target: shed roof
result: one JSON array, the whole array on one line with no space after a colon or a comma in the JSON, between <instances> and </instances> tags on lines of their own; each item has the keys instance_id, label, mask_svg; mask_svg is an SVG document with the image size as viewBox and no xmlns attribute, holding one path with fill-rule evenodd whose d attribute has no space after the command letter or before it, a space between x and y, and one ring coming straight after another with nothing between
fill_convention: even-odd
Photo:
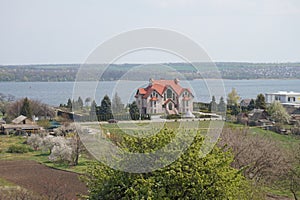
<instances>
[{"instance_id":1,"label":"shed roof","mask_svg":"<svg viewBox=\"0 0 300 200\"><path fill-rule=\"evenodd\" d=\"M27 119L27 117L22 115L19 116L13 120L12 119L12 123L17 124L19 124L23 121Z\"/></svg>"}]
</instances>

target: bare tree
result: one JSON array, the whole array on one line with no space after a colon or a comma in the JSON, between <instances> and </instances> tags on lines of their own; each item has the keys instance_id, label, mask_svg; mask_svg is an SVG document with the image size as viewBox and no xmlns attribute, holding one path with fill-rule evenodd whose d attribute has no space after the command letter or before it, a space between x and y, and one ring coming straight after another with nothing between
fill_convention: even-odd
<instances>
[{"instance_id":1,"label":"bare tree","mask_svg":"<svg viewBox=\"0 0 300 200\"><path fill-rule=\"evenodd\" d=\"M227 128L222 131L221 138L219 145L226 148L231 148L234 155L234 160L232 166L238 169L242 169L245 176L257 182L264 181L268 181L270 182L285 174L287 170L291 168L287 157L287 153L281 148L280 148L276 142L269 138L257 135L252 135L249 133L249 129L246 128L236 129Z\"/></svg>"}]
</instances>

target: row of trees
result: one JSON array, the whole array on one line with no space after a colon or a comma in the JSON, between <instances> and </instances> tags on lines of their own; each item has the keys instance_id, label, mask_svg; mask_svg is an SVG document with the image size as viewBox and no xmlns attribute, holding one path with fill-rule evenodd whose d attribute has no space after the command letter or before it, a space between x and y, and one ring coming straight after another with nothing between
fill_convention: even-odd
<instances>
[{"instance_id":1,"label":"row of trees","mask_svg":"<svg viewBox=\"0 0 300 200\"><path fill-rule=\"evenodd\" d=\"M84 148L80 140L79 134L80 130L82 132L84 131L78 125L73 124L65 126L59 127L55 132L57 136L53 136L46 134L33 134L27 138L27 143L35 150L40 150L44 151L49 154L49 161L59 163L63 163L74 166L78 165L79 155Z\"/></svg>"},{"instance_id":2,"label":"row of trees","mask_svg":"<svg viewBox=\"0 0 300 200\"><path fill-rule=\"evenodd\" d=\"M0 107L2 115L3 115L7 122L9 122L20 115L24 115L30 119L34 116L42 116L46 118L49 117L51 118L55 116L55 112L53 108L52 108L46 104L42 103L41 102L37 100L33 100L26 97L27 98L20 99L16 101L11 101L13 100L7 101L0 101Z\"/></svg>"},{"instance_id":3,"label":"row of trees","mask_svg":"<svg viewBox=\"0 0 300 200\"><path fill-rule=\"evenodd\" d=\"M134 120L136 120L140 119L140 114L139 110L135 101L132 102L134 103L129 104L125 107L121 99L116 92L111 100L108 95L105 95L98 106L96 102L97 101L89 99L88 103L89 102L91 102L90 107L89 105L88 107L86 103L86 108L88 108L88 113L91 118L92 119L96 119L102 121L107 121L107 120L115 118L117 116L124 115L124 116L129 114L127 114L129 111L130 118ZM74 111L79 111L83 109L84 108L82 98L78 97L77 101L69 99L68 100L67 104L62 105L62 104L59 106L67 108Z\"/></svg>"},{"instance_id":4,"label":"row of trees","mask_svg":"<svg viewBox=\"0 0 300 200\"><path fill-rule=\"evenodd\" d=\"M148 173L131 173L113 169L101 163L96 163L89 166L85 179L89 188L89 199L255 199L255 193L251 191L251 185L243 176L240 171L230 166L234 156L228 151L224 151L216 145L213 149L206 157L200 159L201 151L201 147L204 139L200 132L187 132L188 135L196 135L193 142L185 152L175 161L167 166ZM161 153L171 155L180 150L181 145L185 143L188 137L184 134L181 134L176 131L168 129L163 129L159 132L151 137L137 137L125 135L118 145L126 151L136 153L144 153L143 156L147 156L149 160L153 159L153 163L160 162L164 160L157 160L157 157L151 155L151 153L162 148L177 135L181 138L177 140L178 145ZM128 163L127 157L121 157L116 162L121 167L128 164L138 168L150 167L152 166L143 166L143 163L139 163L138 160L134 163Z\"/></svg>"}]
</instances>

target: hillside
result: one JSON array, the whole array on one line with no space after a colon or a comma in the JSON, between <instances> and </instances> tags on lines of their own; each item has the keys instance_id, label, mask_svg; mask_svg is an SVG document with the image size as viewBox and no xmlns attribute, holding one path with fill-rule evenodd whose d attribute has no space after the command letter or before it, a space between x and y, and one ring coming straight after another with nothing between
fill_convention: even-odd
<instances>
[{"instance_id":1,"label":"hillside","mask_svg":"<svg viewBox=\"0 0 300 200\"><path fill-rule=\"evenodd\" d=\"M85 81L98 80L116 80L121 79L141 80L149 79L150 76L156 79L164 78L166 79L176 77L183 75L188 79L192 79L201 78L201 74L205 74L206 77L212 78L216 78L216 74L208 69L206 63L201 64L204 70L200 73L195 73L196 71L192 65L188 63L168 63L164 64L149 64L142 66L138 64L117 64L110 65L101 77L100 79L97 74L98 68L104 69L106 65L85 65L81 67L88 67L89 69L84 79ZM218 62L220 63L215 63L224 79L296 79L300 78L300 63L252 63L230 62ZM76 75L80 67L80 64L47 64L41 65L0 65L0 81L15 81L19 82L28 81L40 81L44 82L53 81L73 81L76 79Z\"/></svg>"}]
</instances>

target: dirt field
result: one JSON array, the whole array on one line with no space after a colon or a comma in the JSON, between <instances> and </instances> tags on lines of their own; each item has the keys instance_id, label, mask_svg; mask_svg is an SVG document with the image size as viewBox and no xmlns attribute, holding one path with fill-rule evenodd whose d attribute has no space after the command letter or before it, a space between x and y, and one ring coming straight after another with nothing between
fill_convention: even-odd
<instances>
[{"instance_id":1,"label":"dirt field","mask_svg":"<svg viewBox=\"0 0 300 200\"><path fill-rule=\"evenodd\" d=\"M5 179L13 183L31 191L37 194L43 195L48 199L53 199L53 197L57 197L54 199L78 199L77 194L87 194L87 189L84 183L79 180L78 175L79 174L53 169L45 166L34 161L18 160L20 161L0 161L0 177Z\"/></svg>"}]
</instances>

